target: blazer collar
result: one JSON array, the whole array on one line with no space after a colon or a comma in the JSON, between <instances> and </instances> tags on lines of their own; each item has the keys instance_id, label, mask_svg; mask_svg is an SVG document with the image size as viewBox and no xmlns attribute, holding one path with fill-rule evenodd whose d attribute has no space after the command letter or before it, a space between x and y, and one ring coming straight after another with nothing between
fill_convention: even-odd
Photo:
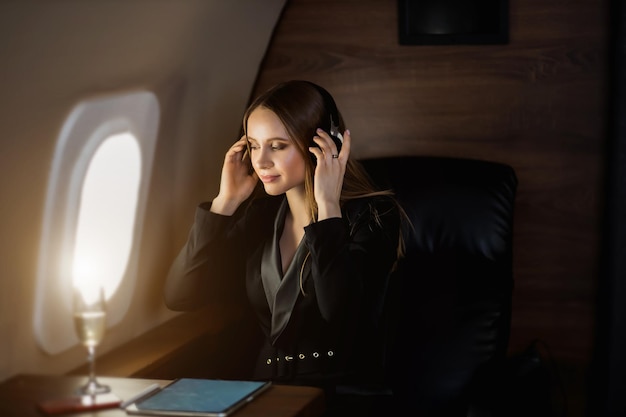
<instances>
[{"instance_id":1,"label":"blazer collar","mask_svg":"<svg viewBox=\"0 0 626 417\"><path fill-rule=\"evenodd\" d=\"M282 274L282 263L279 244L283 229L287 211L287 200L284 199L275 217L273 237L267 240L263 252L261 266L261 275L263 286L270 311L272 315L271 320L270 341L274 344L288 324L296 302L300 294L300 275L303 263L308 252L303 238L299 244L293 259L286 272ZM306 264L302 272L304 278L309 274L310 269Z\"/></svg>"}]
</instances>

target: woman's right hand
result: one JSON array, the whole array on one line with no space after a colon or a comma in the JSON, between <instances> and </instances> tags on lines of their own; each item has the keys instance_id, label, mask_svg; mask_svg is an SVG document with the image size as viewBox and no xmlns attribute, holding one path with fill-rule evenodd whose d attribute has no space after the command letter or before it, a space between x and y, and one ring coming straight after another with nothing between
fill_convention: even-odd
<instances>
[{"instance_id":1,"label":"woman's right hand","mask_svg":"<svg viewBox=\"0 0 626 417\"><path fill-rule=\"evenodd\" d=\"M250 156L247 150L247 139L243 135L238 141L234 143L226 153L222 169L219 192L217 196L213 201L211 207L211 212L224 215L232 215L243 201L245 201L252 193L258 181L258 176L251 168Z\"/></svg>"}]
</instances>

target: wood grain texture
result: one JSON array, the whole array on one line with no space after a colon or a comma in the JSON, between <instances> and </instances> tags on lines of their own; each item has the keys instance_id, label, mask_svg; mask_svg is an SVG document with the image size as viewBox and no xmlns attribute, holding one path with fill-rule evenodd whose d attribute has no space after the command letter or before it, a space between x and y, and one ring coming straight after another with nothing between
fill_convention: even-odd
<instances>
[{"instance_id":1,"label":"wood grain texture","mask_svg":"<svg viewBox=\"0 0 626 417\"><path fill-rule=\"evenodd\" d=\"M253 97L280 81L299 78L320 83L333 94L354 138L353 155L357 157L422 154L479 158L507 163L514 167L519 178L514 241L514 275L516 279L510 352L522 351L534 337L543 339L562 368L574 367L566 382L572 398L584 391L584 380L593 345L594 329L595 293L599 271L600 235L604 180L608 89L607 66L609 1L605 0L510 0L510 42L506 45L400 46L397 41L396 2L375 0L289 0L276 30L257 80ZM577 399L579 411L584 407Z\"/></svg>"}]
</instances>

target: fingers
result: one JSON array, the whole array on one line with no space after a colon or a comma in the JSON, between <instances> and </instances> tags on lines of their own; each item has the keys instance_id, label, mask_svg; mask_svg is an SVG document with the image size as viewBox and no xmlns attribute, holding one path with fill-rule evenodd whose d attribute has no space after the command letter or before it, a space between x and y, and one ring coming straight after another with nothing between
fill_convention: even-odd
<instances>
[{"instance_id":1,"label":"fingers","mask_svg":"<svg viewBox=\"0 0 626 417\"><path fill-rule=\"evenodd\" d=\"M346 129L343 134L343 140L341 152L340 151L339 157L343 159L347 160L348 157L350 153L351 147L351 134L349 129Z\"/></svg>"},{"instance_id":2,"label":"fingers","mask_svg":"<svg viewBox=\"0 0 626 417\"><path fill-rule=\"evenodd\" d=\"M320 147L309 147L310 151L314 154L318 161L322 158L329 161L341 159L343 161L347 161L350 152L351 142L350 131L346 130L343 135L343 141L341 147L341 151L338 151L337 146L328 133L321 129L317 129L317 135L312 140Z\"/></svg>"},{"instance_id":3,"label":"fingers","mask_svg":"<svg viewBox=\"0 0 626 417\"><path fill-rule=\"evenodd\" d=\"M225 156L220 183L220 187L218 195L222 202L228 202L230 206L234 205L237 206L251 194L258 181L258 177L252 168L251 159L248 153L247 139L244 136L230 146Z\"/></svg>"},{"instance_id":4,"label":"fingers","mask_svg":"<svg viewBox=\"0 0 626 417\"><path fill-rule=\"evenodd\" d=\"M243 161L248 156L247 140L243 135L239 140L234 143L229 149L226 154L226 159L239 160Z\"/></svg>"},{"instance_id":5,"label":"fingers","mask_svg":"<svg viewBox=\"0 0 626 417\"><path fill-rule=\"evenodd\" d=\"M309 150L314 156L316 161L319 161L323 159L324 158L324 154L322 150L318 147L312 146L308 148L310 149Z\"/></svg>"},{"instance_id":6,"label":"fingers","mask_svg":"<svg viewBox=\"0 0 626 417\"><path fill-rule=\"evenodd\" d=\"M316 132L318 134L312 140L318 145L321 152L320 156L327 158L333 158L333 154L337 158L338 152L339 153L336 145L333 140L328 133L323 130L318 128Z\"/></svg>"},{"instance_id":7,"label":"fingers","mask_svg":"<svg viewBox=\"0 0 626 417\"><path fill-rule=\"evenodd\" d=\"M231 149L238 151L240 151L244 149L247 149L247 140L244 135L231 146Z\"/></svg>"}]
</instances>

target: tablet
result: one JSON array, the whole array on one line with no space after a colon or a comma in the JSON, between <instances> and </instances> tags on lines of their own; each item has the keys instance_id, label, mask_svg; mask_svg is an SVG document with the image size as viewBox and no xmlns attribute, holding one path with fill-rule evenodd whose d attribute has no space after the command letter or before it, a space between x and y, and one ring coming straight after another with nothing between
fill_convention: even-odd
<instances>
[{"instance_id":1,"label":"tablet","mask_svg":"<svg viewBox=\"0 0 626 417\"><path fill-rule=\"evenodd\" d=\"M225 417L252 401L271 386L271 381L254 381L207 379L181 378L176 380L146 397L137 400L126 407L127 414L138 415L172 416Z\"/></svg>"}]
</instances>

